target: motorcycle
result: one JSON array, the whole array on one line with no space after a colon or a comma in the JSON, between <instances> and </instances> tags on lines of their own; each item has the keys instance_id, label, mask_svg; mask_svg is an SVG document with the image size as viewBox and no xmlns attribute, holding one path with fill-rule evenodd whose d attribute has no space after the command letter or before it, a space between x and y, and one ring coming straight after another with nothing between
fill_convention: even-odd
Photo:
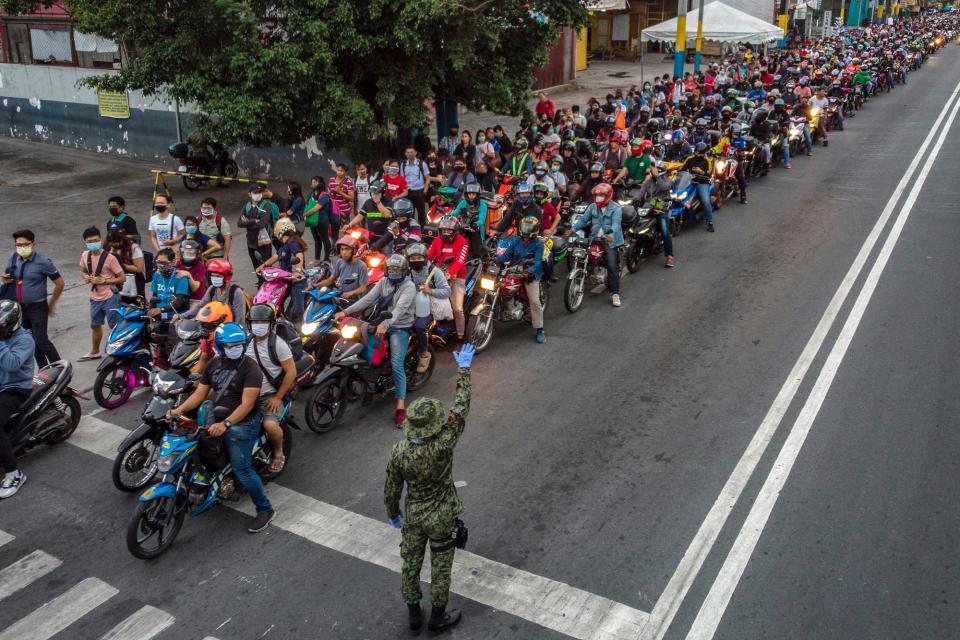
<instances>
[{"instance_id":1,"label":"motorcycle","mask_svg":"<svg viewBox=\"0 0 960 640\"><path fill-rule=\"evenodd\" d=\"M151 322L146 313L146 306L141 297L138 300L119 309L120 320L112 329L107 341L106 352L107 356L99 363L93 387L94 397L98 405L106 409L114 409L126 403L137 386L146 382L154 362L159 361L160 339L155 334L157 323Z\"/></svg>"},{"instance_id":2,"label":"motorcycle","mask_svg":"<svg viewBox=\"0 0 960 640\"><path fill-rule=\"evenodd\" d=\"M494 260L487 260L483 263L479 281L481 300L471 311L466 329L467 335L479 354L491 344L495 328L495 322L516 322L530 319L530 307L526 292L524 266L520 264L513 265L509 264L501 265ZM540 301L545 311L548 301L548 288L541 283L540 290Z\"/></svg>"},{"instance_id":3,"label":"motorcycle","mask_svg":"<svg viewBox=\"0 0 960 640\"><path fill-rule=\"evenodd\" d=\"M605 255L606 240L602 237L587 238L582 235L578 235L572 239L573 268L568 275L564 290L564 303L568 313L576 313L582 305L587 287L591 288L605 286L608 278ZM621 255L619 264L623 265L624 245L618 249Z\"/></svg>"},{"instance_id":4,"label":"motorcycle","mask_svg":"<svg viewBox=\"0 0 960 640\"><path fill-rule=\"evenodd\" d=\"M180 377L187 378L198 370L202 354L201 343L210 336L212 330L203 326L199 321L192 319L183 319L174 324L178 340L168 357L169 368L177 373Z\"/></svg>"},{"instance_id":5,"label":"motorcycle","mask_svg":"<svg viewBox=\"0 0 960 640\"><path fill-rule=\"evenodd\" d=\"M195 376L185 379L173 371L155 371L150 376L150 384L154 395L141 415L141 424L135 429L130 431L118 447L112 470L112 479L115 487L120 491L133 492L142 488L153 480L158 470L157 453L163 435L169 425L166 416L167 411L183 402L195 389Z\"/></svg>"},{"instance_id":6,"label":"motorcycle","mask_svg":"<svg viewBox=\"0 0 960 640\"><path fill-rule=\"evenodd\" d=\"M69 361L59 360L41 369L33 378L31 393L18 410L10 416L7 428L15 457L20 457L33 448L41 444L53 445L63 443L74 433L81 419L81 407L78 399L87 399L69 386L72 379L73 367Z\"/></svg>"},{"instance_id":7,"label":"motorcycle","mask_svg":"<svg viewBox=\"0 0 960 640\"><path fill-rule=\"evenodd\" d=\"M213 423L226 417L227 411L220 409L213 410L212 401L206 401L198 413L197 421L182 417L171 422L161 438L157 455L157 467L162 476L161 481L145 490L139 497L137 507L127 526L126 545L132 555L140 559L155 559L169 549L179 533L188 510L194 518L226 499L237 499L244 491L229 462L218 469L210 469L201 459L199 448L199 436ZM252 455L253 469L266 484L277 475L269 472L272 450L264 431L255 443ZM290 404L286 402L281 412L284 455L289 462L292 445L291 423L298 429L289 416ZM155 547L148 544L156 536Z\"/></svg>"},{"instance_id":8,"label":"motorcycle","mask_svg":"<svg viewBox=\"0 0 960 640\"><path fill-rule=\"evenodd\" d=\"M439 230L438 226L442 219L453 212L456 207L456 203L452 201L457 197L457 189L447 186L442 186L437 189L438 194L431 199L431 205L426 215L426 223L421 230L422 236L427 244L434 238L439 235Z\"/></svg>"},{"instance_id":9,"label":"motorcycle","mask_svg":"<svg viewBox=\"0 0 960 640\"><path fill-rule=\"evenodd\" d=\"M639 209L637 220L633 226L630 235L626 258L626 265L629 273L636 273L643 261L651 255L660 253L663 248L663 238L659 223L659 212L666 209L670 204L657 198L652 198L647 205Z\"/></svg>"},{"instance_id":10,"label":"motorcycle","mask_svg":"<svg viewBox=\"0 0 960 640\"><path fill-rule=\"evenodd\" d=\"M806 118L802 116L792 116L789 120L787 135L789 150L791 157L795 157L805 152L806 143L804 136L804 126L807 122Z\"/></svg>"},{"instance_id":11,"label":"motorcycle","mask_svg":"<svg viewBox=\"0 0 960 640\"><path fill-rule=\"evenodd\" d=\"M306 419L308 427L316 433L325 433L336 427L350 402L363 402L368 396L384 397L394 388L388 338L377 338L375 334L376 324L353 318L345 318L338 329L340 338L334 347L327 368L306 385L314 388L306 400ZM427 371L421 374L417 373L419 354L415 340L410 341L404 361L408 391L415 391L424 386L432 375L436 360L432 345L427 347L432 355ZM391 313L382 313L375 317L378 323L391 317Z\"/></svg>"},{"instance_id":12,"label":"motorcycle","mask_svg":"<svg viewBox=\"0 0 960 640\"><path fill-rule=\"evenodd\" d=\"M377 251L370 251L364 256L364 261L367 266L368 272L367 286L369 288L373 286L385 276L385 263L387 256Z\"/></svg>"},{"instance_id":13,"label":"motorcycle","mask_svg":"<svg viewBox=\"0 0 960 640\"><path fill-rule=\"evenodd\" d=\"M715 209L721 207L725 201L734 195L738 189L737 177L738 161L736 155L736 149L731 146L727 151L725 155L723 154L716 158L713 167L714 190L715 200Z\"/></svg>"},{"instance_id":14,"label":"motorcycle","mask_svg":"<svg viewBox=\"0 0 960 640\"><path fill-rule=\"evenodd\" d=\"M674 178L670 194L672 202L670 212L671 235L678 234L683 227L696 219L696 211L703 207L699 201L697 189L689 172L679 171ZM713 188L711 184L711 193Z\"/></svg>"},{"instance_id":15,"label":"motorcycle","mask_svg":"<svg viewBox=\"0 0 960 640\"><path fill-rule=\"evenodd\" d=\"M434 319L427 331L431 342L435 347L440 348L453 344L456 339L456 330L455 321L451 318L442 320ZM480 273L481 260L472 258L465 263L465 279L463 305L468 309L472 302L476 286ZM450 281L448 270L449 264L453 261L453 257L449 257L444 260L443 266L444 276Z\"/></svg>"},{"instance_id":16,"label":"motorcycle","mask_svg":"<svg viewBox=\"0 0 960 640\"><path fill-rule=\"evenodd\" d=\"M258 280L258 288L254 298L254 304L266 304L271 306L277 316L289 317L292 310L292 298L290 294L291 286L294 281L294 274L272 266L261 269L257 274Z\"/></svg>"},{"instance_id":17,"label":"motorcycle","mask_svg":"<svg viewBox=\"0 0 960 640\"><path fill-rule=\"evenodd\" d=\"M338 331L333 320L334 315L349 304L342 298L340 290L329 286L320 287L314 286L307 291L307 303L300 331L303 344L303 350L310 354L321 366L325 366L331 350L337 339ZM329 266L325 264L320 267L308 268L305 273L312 283L329 278Z\"/></svg>"},{"instance_id":18,"label":"motorcycle","mask_svg":"<svg viewBox=\"0 0 960 640\"><path fill-rule=\"evenodd\" d=\"M190 156L189 151L189 145L183 142L172 144L168 149L169 155L179 161L177 172L195 174L182 176L184 186L190 191L194 191L206 184L214 182L221 183L224 177L234 179L226 181L228 184L237 178L239 171L236 161L229 157L229 153L223 145L216 143L208 146L209 156Z\"/></svg>"}]
</instances>

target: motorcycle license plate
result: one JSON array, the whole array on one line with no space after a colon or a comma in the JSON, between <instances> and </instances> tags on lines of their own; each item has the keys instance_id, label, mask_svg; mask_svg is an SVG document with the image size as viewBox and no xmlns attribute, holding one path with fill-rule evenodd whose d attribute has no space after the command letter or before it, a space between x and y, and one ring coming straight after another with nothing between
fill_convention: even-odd
<instances>
[{"instance_id":1,"label":"motorcycle license plate","mask_svg":"<svg viewBox=\"0 0 960 640\"><path fill-rule=\"evenodd\" d=\"M180 172L186 172L187 170L187 169L186 165L179 165L178 170Z\"/></svg>"}]
</instances>

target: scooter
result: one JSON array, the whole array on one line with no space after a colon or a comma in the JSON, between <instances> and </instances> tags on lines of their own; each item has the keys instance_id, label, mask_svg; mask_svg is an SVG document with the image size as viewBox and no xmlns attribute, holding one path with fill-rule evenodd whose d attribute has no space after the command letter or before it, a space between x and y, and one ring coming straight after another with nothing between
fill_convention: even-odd
<instances>
[{"instance_id":1,"label":"scooter","mask_svg":"<svg viewBox=\"0 0 960 640\"><path fill-rule=\"evenodd\" d=\"M302 336L303 350L311 354L319 365L324 366L329 357L330 352L337 339L337 330L333 321L333 316L348 304L342 297L340 290L333 287L317 287L315 283L328 278L330 274L329 266L325 263L321 266L308 268L304 273L311 283L311 288L306 291L307 302L300 331Z\"/></svg>"},{"instance_id":2,"label":"scooter","mask_svg":"<svg viewBox=\"0 0 960 640\"><path fill-rule=\"evenodd\" d=\"M114 409L126 403L138 385L146 384L154 362L159 361L161 339L156 333L159 323L152 321L147 315L145 302L139 297L129 304L122 306L118 311L121 319L112 329L107 341L106 351L107 357L100 362L97 368L98 373L93 386L94 397L98 405L106 409Z\"/></svg>"},{"instance_id":3,"label":"scooter","mask_svg":"<svg viewBox=\"0 0 960 640\"><path fill-rule=\"evenodd\" d=\"M288 318L292 309L292 299L289 294L294 278L294 274L272 266L261 269L257 274L258 280L258 289L254 297L254 304L266 304L271 306L278 317L282 315Z\"/></svg>"},{"instance_id":4,"label":"scooter","mask_svg":"<svg viewBox=\"0 0 960 640\"><path fill-rule=\"evenodd\" d=\"M75 431L81 419L81 407L78 399L87 399L69 386L72 379L73 367L69 361L62 360L52 363L40 370L33 378L33 386L30 394L17 411L11 415L7 427L14 454L18 458L29 450L41 444L53 445L65 442Z\"/></svg>"}]
</instances>

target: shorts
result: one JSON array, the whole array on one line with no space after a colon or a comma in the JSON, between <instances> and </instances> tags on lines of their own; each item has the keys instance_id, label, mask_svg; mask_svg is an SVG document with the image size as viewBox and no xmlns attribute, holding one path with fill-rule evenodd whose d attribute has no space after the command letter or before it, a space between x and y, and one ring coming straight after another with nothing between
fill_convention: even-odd
<instances>
[{"instance_id":1,"label":"shorts","mask_svg":"<svg viewBox=\"0 0 960 640\"><path fill-rule=\"evenodd\" d=\"M90 300L90 310L91 326L101 326L106 322L111 328L116 324L117 314L116 310L120 305L119 294L114 294L112 297L102 301Z\"/></svg>"},{"instance_id":2,"label":"shorts","mask_svg":"<svg viewBox=\"0 0 960 640\"><path fill-rule=\"evenodd\" d=\"M258 409L264 422L269 421L277 423L282 422L279 413L274 413L269 411L267 406L268 402L275 394L261 395L258 400ZM282 412L283 405L281 404L280 412Z\"/></svg>"}]
</instances>

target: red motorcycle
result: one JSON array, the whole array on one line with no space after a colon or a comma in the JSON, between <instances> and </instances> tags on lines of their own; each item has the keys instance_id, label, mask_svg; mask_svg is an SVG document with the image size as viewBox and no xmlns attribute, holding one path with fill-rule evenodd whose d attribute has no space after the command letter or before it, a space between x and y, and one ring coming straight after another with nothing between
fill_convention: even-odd
<instances>
[{"instance_id":1,"label":"red motorcycle","mask_svg":"<svg viewBox=\"0 0 960 640\"><path fill-rule=\"evenodd\" d=\"M502 265L491 259L483 263L478 282L478 289L482 294L481 302L474 307L469 318L466 331L477 352L481 352L488 347L494 334L495 322L509 322L530 320L530 306L526 291L524 264ZM547 304L547 287L540 285L540 301L545 311Z\"/></svg>"}]
</instances>

